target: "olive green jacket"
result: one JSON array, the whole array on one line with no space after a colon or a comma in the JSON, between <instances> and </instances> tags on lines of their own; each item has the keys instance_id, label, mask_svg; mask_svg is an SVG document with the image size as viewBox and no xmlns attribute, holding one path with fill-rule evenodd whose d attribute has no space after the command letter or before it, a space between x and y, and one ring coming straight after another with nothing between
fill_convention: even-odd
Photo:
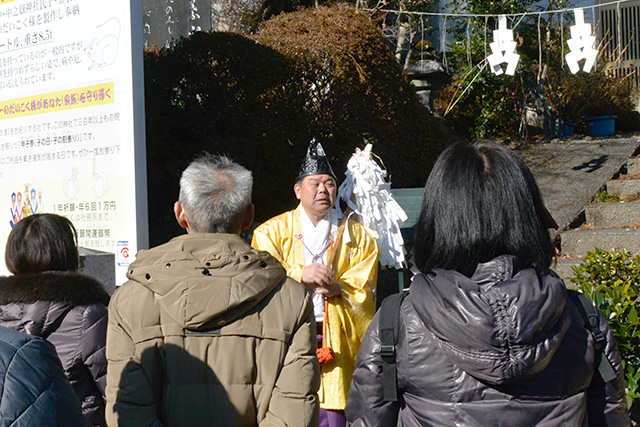
<instances>
[{"instance_id":1,"label":"olive green jacket","mask_svg":"<svg viewBox=\"0 0 640 427\"><path fill-rule=\"evenodd\" d=\"M165 244L138 254L128 273L129 280L111 298L107 339L107 421L109 425L131 425L137 427L152 425L180 426L185 425L230 426L266 425L283 426L309 426L318 424L318 407L319 367L316 356L316 333L311 297L303 286L286 276L284 268L268 253L251 249L239 236L226 234L194 234L177 237Z\"/></svg>"}]
</instances>

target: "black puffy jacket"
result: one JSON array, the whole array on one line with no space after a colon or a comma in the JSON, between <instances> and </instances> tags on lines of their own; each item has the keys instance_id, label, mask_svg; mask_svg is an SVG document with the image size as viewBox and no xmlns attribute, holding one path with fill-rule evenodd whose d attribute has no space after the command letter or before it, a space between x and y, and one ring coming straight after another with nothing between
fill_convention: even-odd
<instances>
[{"instance_id":1,"label":"black puffy jacket","mask_svg":"<svg viewBox=\"0 0 640 427\"><path fill-rule=\"evenodd\" d=\"M104 425L106 373L107 362L105 357L108 295L101 284L91 277L77 273L53 272L36 274L22 274L0 278L0 326L45 338L54 345L68 379L81 402L83 415L95 426Z\"/></svg>"},{"instance_id":2,"label":"black puffy jacket","mask_svg":"<svg viewBox=\"0 0 640 427\"><path fill-rule=\"evenodd\" d=\"M605 384L597 373L594 360L596 356L594 341L578 309L568 297L563 281L554 274L538 276L533 268L513 273L513 257L501 256L485 264L480 264L471 279L455 271L435 270L426 277L417 274L400 309L399 337L396 351L399 403L384 402L382 396L382 361L379 353L378 314L373 320L359 351L346 410L347 420L354 426L593 426L628 426L629 421L624 402L624 387L620 355L607 321L600 315L600 327L606 336L605 351L618 375L614 381Z\"/></svg>"},{"instance_id":3,"label":"black puffy jacket","mask_svg":"<svg viewBox=\"0 0 640 427\"><path fill-rule=\"evenodd\" d=\"M45 340L0 327L0 426L25 427L59 427L66 426L73 427L86 426L86 421L81 413L80 403L66 378L53 346Z\"/></svg>"}]
</instances>

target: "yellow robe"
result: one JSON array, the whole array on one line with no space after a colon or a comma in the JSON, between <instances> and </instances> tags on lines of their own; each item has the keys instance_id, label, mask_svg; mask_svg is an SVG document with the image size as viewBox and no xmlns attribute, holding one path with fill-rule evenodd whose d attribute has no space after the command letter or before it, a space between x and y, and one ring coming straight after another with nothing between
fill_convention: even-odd
<instances>
[{"instance_id":1,"label":"yellow robe","mask_svg":"<svg viewBox=\"0 0 640 427\"><path fill-rule=\"evenodd\" d=\"M345 235L337 250L336 256L332 267L335 273L335 281L340 284L341 296L329 298L328 311L328 345L332 347L336 355L336 359L322 366L321 385L319 392L321 407L326 409L341 410L345 408L358 350L365 333L375 313L374 291L377 281L377 267L378 253L376 241L360 223L349 220ZM289 276L300 282L305 265L304 246L296 236L302 233L300 218L300 206L295 210L284 213L269 220L258 227L253 234L252 247L269 252L283 264ZM349 233L351 241L346 243L346 233Z\"/></svg>"}]
</instances>

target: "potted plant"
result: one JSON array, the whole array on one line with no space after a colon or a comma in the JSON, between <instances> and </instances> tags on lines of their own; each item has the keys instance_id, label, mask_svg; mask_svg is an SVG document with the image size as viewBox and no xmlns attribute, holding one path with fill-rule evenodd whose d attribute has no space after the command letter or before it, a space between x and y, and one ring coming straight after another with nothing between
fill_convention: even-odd
<instances>
[{"instance_id":1,"label":"potted plant","mask_svg":"<svg viewBox=\"0 0 640 427\"><path fill-rule=\"evenodd\" d=\"M634 108L630 98L630 93L627 79L608 75L604 67L598 67L590 73L581 72L574 75L565 70L559 69L550 72L546 82L548 100L559 117L568 125L574 123L577 131L593 136L610 136L614 134L616 117L632 115Z\"/></svg>"}]
</instances>

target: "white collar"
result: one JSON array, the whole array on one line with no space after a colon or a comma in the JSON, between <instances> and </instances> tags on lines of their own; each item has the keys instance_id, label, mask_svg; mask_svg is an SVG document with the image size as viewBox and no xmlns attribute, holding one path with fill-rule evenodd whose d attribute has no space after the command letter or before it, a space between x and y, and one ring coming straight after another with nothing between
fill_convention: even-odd
<instances>
[{"instance_id":1,"label":"white collar","mask_svg":"<svg viewBox=\"0 0 640 427\"><path fill-rule=\"evenodd\" d=\"M313 223L306 212L303 206L301 206L300 213L300 217L302 232L306 244L311 248L317 246L324 245L329 237L330 222L332 216L331 211L315 225Z\"/></svg>"},{"instance_id":2,"label":"white collar","mask_svg":"<svg viewBox=\"0 0 640 427\"><path fill-rule=\"evenodd\" d=\"M340 211L332 208L329 213L315 226L303 208L300 204L300 220L302 235L301 242L307 247L304 249L305 255L305 265L312 263L313 256L310 252L317 254L323 251L329 242L329 237L334 240L337 236L338 220L341 215ZM327 262L326 250L322 258L325 264Z\"/></svg>"}]
</instances>

